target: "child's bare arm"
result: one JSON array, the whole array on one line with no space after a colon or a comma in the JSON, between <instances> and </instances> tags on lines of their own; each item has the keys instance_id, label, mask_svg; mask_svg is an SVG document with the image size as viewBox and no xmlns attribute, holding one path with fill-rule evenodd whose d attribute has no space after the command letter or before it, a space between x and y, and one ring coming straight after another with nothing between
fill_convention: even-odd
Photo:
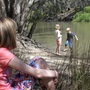
<instances>
[{"instance_id":1,"label":"child's bare arm","mask_svg":"<svg viewBox=\"0 0 90 90\"><path fill-rule=\"evenodd\" d=\"M75 35L76 40L78 40L78 37Z\"/></svg>"},{"instance_id":2,"label":"child's bare arm","mask_svg":"<svg viewBox=\"0 0 90 90\"><path fill-rule=\"evenodd\" d=\"M56 76L54 71L50 70L40 69L36 69L30 66L29 66L21 61L21 60L16 57L15 57L8 63L8 67L9 66L13 68L23 72L37 78L45 79L46 78L51 78L59 76L58 75L58 74L57 72L57 76Z\"/></svg>"}]
</instances>

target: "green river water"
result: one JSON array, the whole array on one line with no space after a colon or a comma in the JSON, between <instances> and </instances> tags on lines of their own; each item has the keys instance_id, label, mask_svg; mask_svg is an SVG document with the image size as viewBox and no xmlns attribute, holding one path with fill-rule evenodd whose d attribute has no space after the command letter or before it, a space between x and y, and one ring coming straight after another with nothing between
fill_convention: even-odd
<instances>
[{"instance_id":1,"label":"green river water","mask_svg":"<svg viewBox=\"0 0 90 90\"><path fill-rule=\"evenodd\" d=\"M73 45L74 49L77 49L79 53L79 54L85 51L86 50L88 50L88 48L90 45L90 23L86 22L40 22L38 23L32 38L38 42L41 43L42 46L48 49L52 52L54 52L56 47L55 34L54 36L55 26L56 23L60 24L61 28L60 31L61 29L62 39L62 43L61 50L65 49L64 48L65 43L66 39L66 28L69 27L70 27L72 32L76 34L78 37L79 41L76 41L74 37L73 41Z\"/></svg>"}]
</instances>

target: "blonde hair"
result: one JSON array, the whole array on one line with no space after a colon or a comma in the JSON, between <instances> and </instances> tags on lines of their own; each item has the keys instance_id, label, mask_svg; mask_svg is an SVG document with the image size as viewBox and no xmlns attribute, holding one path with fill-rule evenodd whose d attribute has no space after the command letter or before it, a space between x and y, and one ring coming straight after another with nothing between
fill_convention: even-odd
<instances>
[{"instance_id":1,"label":"blonde hair","mask_svg":"<svg viewBox=\"0 0 90 90\"><path fill-rule=\"evenodd\" d=\"M13 49L16 48L16 32L17 26L15 22L15 21L9 18L4 17L0 17L0 47L4 47L9 49Z\"/></svg>"},{"instance_id":2,"label":"blonde hair","mask_svg":"<svg viewBox=\"0 0 90 90\"><path fill-rule=\"evenodd\" d=\"M55 26L56 29L60 28L60 26L61 25L57 24Z\"/></svg>"},{"instance_id":3,"label":"blonde hair","mask_svg":"<svg viewBox=\"0 0 90 90\"><path fill-rule=\"evenodd\" d=\"M66 31L71 31L70 28L66 28Z\"/></svg>"}]
</instances>

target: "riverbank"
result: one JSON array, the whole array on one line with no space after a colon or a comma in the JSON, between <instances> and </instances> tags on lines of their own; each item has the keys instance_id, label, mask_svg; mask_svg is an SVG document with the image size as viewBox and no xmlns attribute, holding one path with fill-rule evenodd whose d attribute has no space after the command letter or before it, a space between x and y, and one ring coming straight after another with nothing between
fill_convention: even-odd
<instances>
[{"instance_id":1,"label":"riverbank","mask_svg":"<svg viewBox=\"0 0 90 90\"><path fill-rule=\"evenodd\" d=\"M74 86L72 85L76 82L74 82L74 78L76 78L75 80L81 79L82 81L82 79L78 77L77 79L78 74L81 78L85 70L85 74L86 72L88 73L90 71L86 68L89 68L89 63L85 61L87 63L84 63L84 59L80 61L79 59L75 58L74 58L70 55L69 57L66 52L65 54L64 52L64 55L57 55L51 52L47 49L43 47L41 47L43 46L33 40L31 40L26 37L20 36L22 35L17 34L17 47L14 51L13 49L13 53L14 53L25 62L26 61L29 59L31 59L35 56L40 56L44 58L47 62L51 70L52 69L56 69L59 73L59 79L58 77L59 82L57 88L57 90L66 90L67 87L67 90L74 90L73 88ZM85 65L84 66L84 67L81 66ZM73 80L73 84L72 82ZM83 73L82 72L83 70ZM88 70L88 72L87 71Z\"/></svg>"},{"instance_id":2,"label":"riverbank","mask_svg":"<svg viewBox=\"0 0 90 90\"><path fill-rule=\"evenodd\" d=\"M73 58L70 54L69 50L68 52L65 52L61 51L62 54L60 55L58 55L53 52L51 52L47 49L43 47L42 46L42 45L33 40L26 37L22 36L18 34L17 35L17 39L16 37L17 43L17 48L12 52L16 54L16 56L17 56L22 60L25 62L30 59L31 59L36 56L40 56L46 60L50 68L50 69L54 69L58 70L59 73L63 75L70 76L71 76L71 74L69 70L68 71L68 66L72 65L73 63L77 63L78 66L80 64L80 60L76 59L77 58L73 59Z\"/></svg>"},{"instance_id":3,"label":"riverbank","mask_svg":"<svg viewBox=\"0 0 90 90\"><path fill-rule=\"evenodd\" d=\"M58 67L57 66L59 63L59 66L64 63L65 63L65 60L64 59L66 55L65 56L66 52L63 53L62 51L63 54L61 55L57 55L52 52L51 52L47 49L43 47L41 47L43 46L33 40L30 40L29 38L21 36L18 34L17 35L17 39L16 37L17 41L17 47L13 52L20 58L25 61L28 61L26 60L31 59L36 56L40 56L44 58L47 62L51 69L57 69Z\"/></svg>"}]
</instances>

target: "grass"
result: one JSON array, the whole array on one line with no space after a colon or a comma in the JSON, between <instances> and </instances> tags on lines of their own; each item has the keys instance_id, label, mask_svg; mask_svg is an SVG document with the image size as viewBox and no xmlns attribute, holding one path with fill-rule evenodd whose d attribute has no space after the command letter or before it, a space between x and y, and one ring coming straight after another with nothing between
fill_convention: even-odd
<instances>
[{"instance_id":1,"label":"grass","mask_svg":"<svg viewBox=\"0 0 90 90\"><path fill-rule=\"evenodd\" d=\"M85 52L85 49L82 54L83 58L79 59L81 58L77 59L79 58L72 58L77 56L73 56L76 54L72 54L77 52L71 52L71 55L70 56L68 66L67 64L63 74L60 74L59 79L59 83L57 87L57 90L90 90L90 49L89 47L88 51ZM77 53L76 55L78 55Z\"/></svg>"}]
</instances>

